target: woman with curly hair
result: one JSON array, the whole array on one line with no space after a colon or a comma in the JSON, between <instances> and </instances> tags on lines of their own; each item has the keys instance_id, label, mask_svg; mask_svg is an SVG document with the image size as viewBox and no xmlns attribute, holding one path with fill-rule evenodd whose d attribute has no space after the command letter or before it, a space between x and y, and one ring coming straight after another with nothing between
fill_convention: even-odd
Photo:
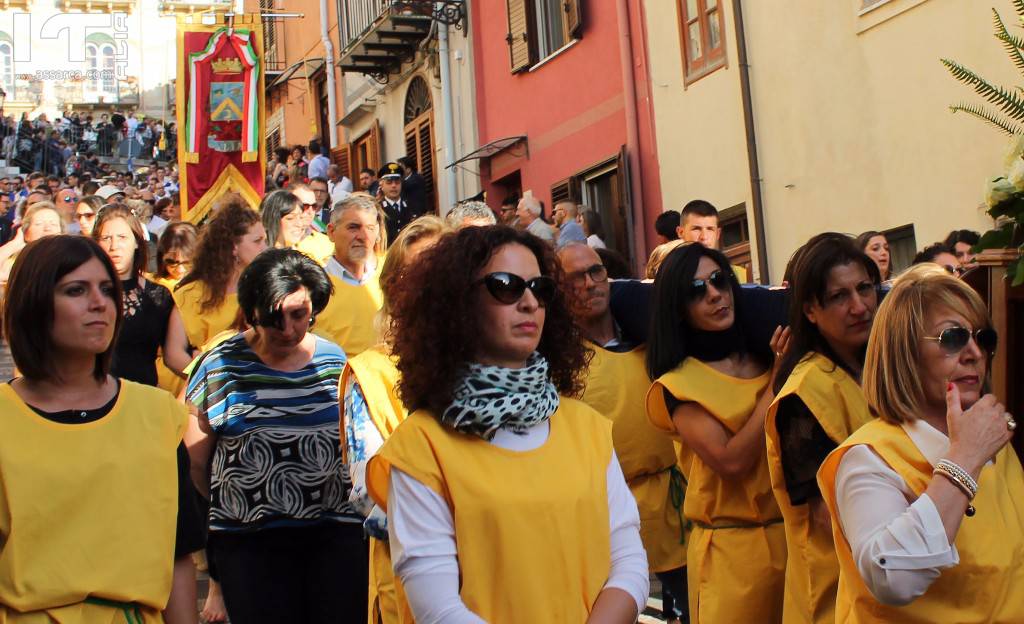
<instances>
[{"instance_id":1,"label":"woman with curly hair","mask_svg":"<svg viewBox=\"0 0 1024 624\"><path fill-rule=\"evenodd\" d=\"M258 215L239 194L229 194L222 199L213 216L205 226L198 242L190 273L181 280L174 292L175 301L182 315L189 342L196 347L201 347L217 334L232 325L238 312L237 285L241 272L267 246L266 233Z\"/></svg>"},{"instance_id":2,"label":"woman with curly hair","mask_svg":"<svg viewBox=\"0 0 1024 624\"><path fill-rule=\"evenodd\" d=\"M687 584L692 622L756 622L774 624L782 623L782 599L785 571L786 543L782 517L772 493L765 447L764 417L773 397L772 380L779 364L762 345L755 345L743 331L743 310L738 281L728 259L718 251L694 242L671 251L655 277L651 330L648 337L647 369L654 382L647 395L647 414L653 425L673 437L687 481L683 513L693 527L687 542ZM785 353L788 331L777 328L770 343L774 353Z\"/></svg>"},{"instance_id":3,"label":"woman with curly hair","mask_svg":"<svg viewBox=\"0 0 1024 624\"><path fill-rule=\"evenodd\" d=\"M565 397L580 394L588 355L555 279L559 272L551 247L532 235L503 226L467 228L443 238L409 267L402 280L418 287L397 290L390 305L399 373L398 394L411 413L369 463L367 481L371 497L386 510L395 570L417 621L502 622L634 622L645 603L649 588L646 559L639 536L639 516L612 448L611 422L579 401Z\"/></svg>"}]
</instances>

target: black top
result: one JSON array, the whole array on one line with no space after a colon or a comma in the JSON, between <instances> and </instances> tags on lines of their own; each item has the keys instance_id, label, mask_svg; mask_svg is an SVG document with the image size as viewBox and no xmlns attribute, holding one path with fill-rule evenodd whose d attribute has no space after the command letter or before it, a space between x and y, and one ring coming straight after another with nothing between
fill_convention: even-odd
<instances>
[{"instance_id":1,"label":"black top","mask_svg":"<svg viewBox=\"0 0 1024 624\"><path fill-rule=\"evenodd\" d=\"M183 441L177 446L178 497L178 508L174 560L205 548L206 530L205 519L200 510L198 495L191 481L189 455ZM27 405L41 416L55 422L66 424L80 424L97 421L111 412L120 394L120 382L118 382L118 389L113 398L102 407L91 410L69 410L57 412L47 412L31 405Z\"/></svg>"},{"instance_id":2,"label":"black top","mask_svg":"<svg viewBox=\"0 0 1024 624\"><path fill-rule=\"evenodd\" d=\"M113 354L111 374L117 377L156 387L158 379L156 365L157 350L165 341L170 317L174 304L170 291L159 284L138 278L122 281L124 292L124 319Z\"/></svg>"},{"instance_id":3,"label":"black top","mask_svg":"<svg viewBox=\"0 0 1024 624\"><path fill-rule=\"evenodd\" d=\"M780 401L776 414L776 427L779 439L781 460L786 489L792 506L800 505L822 497L815 476L828 454L838 446L826 433L805 403L797 395L789 395Z\"/></svg>"},{"instance_id":4,"label":"black top","mask_svg":"<svg viewBox=\"0 0 1024 624\"><path fill-rule=\"evenodd\" d=\"M428 212L427 201L426 182L423 176L418 172L413 172L403 180L402 184L401 195L402 200L406 203L411 213L413 219Z\"/></svg>"}]
</instances>

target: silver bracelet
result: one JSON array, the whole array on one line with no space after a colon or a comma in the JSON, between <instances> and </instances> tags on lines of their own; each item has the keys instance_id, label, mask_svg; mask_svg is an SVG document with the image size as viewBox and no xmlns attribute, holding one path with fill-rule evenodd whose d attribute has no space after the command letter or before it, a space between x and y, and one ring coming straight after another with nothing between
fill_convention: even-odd
<instances>
[{"instance_id":1,"label":"silver bracelet","mask_svg":"<svg viewBox=\"0 0 1024 624\"><path fill-rule=\"evenodd\" d=\"M958 483L966 488L969 500L973 500L976 495L978 490L978 484L970 474L960 466L947 459L940 459L936 465L936 470L940 470L952 477Z\"/></svg>"}]
</instances>

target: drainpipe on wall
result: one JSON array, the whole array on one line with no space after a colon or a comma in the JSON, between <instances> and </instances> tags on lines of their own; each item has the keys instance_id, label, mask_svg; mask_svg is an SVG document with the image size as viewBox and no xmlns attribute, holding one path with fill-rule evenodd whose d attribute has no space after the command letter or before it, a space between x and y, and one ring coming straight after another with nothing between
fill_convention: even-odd
<instances>
[{"instance_id":1,"label":"drainpipe on wall","mask_svg":"<svg viewBox=\"0 0 1024 624\"><path fill-rule=\"evenodd\" d=\"M455 151L453 100L453 95L451 81L451 71L449 51L449 34L448 25L437 21L438 51L440 70L442 104L444 148L442 162L446 165L456 160ZM449 207L439 206L441 214L447 214L448 210L458 199L457 179L454 168L444 170Z\"/></svg>"},{"instance_id":2,"label":"drainpipe on wall","mask_svg":"<svg viewBox=\"0 0 1024 624\"><path fill-rule=\"evenodd\" d=\"M764 212L761 188L761 184L749 74L749 69L741 0L733 0L733 9L737 43L741 93L745 129L752 202L752 209L757 246L757 264L760 282L764 284L770 283L766 246L766 238L764 226Z\"/></svg>"},{"instance_id":3,"label":"drainpipe on wall","mask_svg":"<svg viewBox=\"0 0 1024 624\"><path fill-rule=\"evenodd\" d=\"M643 207L643 186L640 170L639 126L636 100L630 20L627 0L617 0L616 4L619 27L620 51L620 61L625 103L626 127L626 146L629 165L630 199L633 227L633 236L631 241L632 253L634 259L635 269L639 272L646 258L645 232L646 230Z\"/></svg>"},{"instance_id":4,"label":"drainpipe on wall","mask_svg":"<svg viewBox=\"0 0 1024 624\"><path fill-rule=\"evenodd\" d=\"M328 22L328 9L327 0L319 0L319 6L321 39L324 47L326 80L326 86L328 94L328 122L330 126L328 133L329 141L329 146L332 150L337 147L337 114L336 99L335 66L333 56L333 46L329 35Z\"/></svg>"}]
</instances>

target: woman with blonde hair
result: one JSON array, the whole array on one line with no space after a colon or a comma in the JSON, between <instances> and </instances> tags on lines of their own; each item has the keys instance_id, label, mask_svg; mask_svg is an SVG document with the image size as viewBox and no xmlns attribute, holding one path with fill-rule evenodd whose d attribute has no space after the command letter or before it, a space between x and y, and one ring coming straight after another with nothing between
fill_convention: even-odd
<instances>
[{"instance_id":1,"label":"woman with blonde hair","mask_svg":"<svg viewBox=\"0 0 1024 624\"><path fill-rule=\"evenodd\" d=\"M385 624L411 620L404 600L400 598L392 569L387 533L386 517L369 497L366 488L365 468L367 462L408 414L396 391L399 375L396 361L387 342L396 338L388 334L390 294L400 287L403 270L450 229L438 216L426 215L413 221L401 232L388 251L380 271L383 306L377 317L382 339L381 343L348 360L341 381L343 396L341 417L343 433L342 442L353 483L350 499L368 519L364 525L370 538L370 617Z\"/></svg>"},{"instance_id":2,"label":"woman with blonde hair","mask_svg":"<svg viewBox=\"0 0 1024 624\"><path fill-rule=\"evenodd\" d=\"M672 241L658 245L652 251L649 257L645 270L644 278L647 280L652 280L656 277L658 270L670 252L682 245L690 243L682 239L677 239Z\"/></svg>"},{"instance_id":3,"label":"woman with blonde hair","mask_svg":"<svg viewBox=\"0 0 1024 624\"><path fill-rule=\"evenodd\" d=\"M866 424L829 455L818 474L819 486L829 510L840 567L836 619L841 622L1024 622L1024 597L1019 590L1024 580L1024 470L1009 444L1017 422L986 388L997 337L984 304L971 288L939 267L921 265L902 275L879 307L868 345L863 376L865 398L878 419Z\"/></svg>"},{"instance_id":4,"label":"woman with blonde hair","mask_svg":"<svg viewBox=\"0 0 1024 624\"><path fill-rule=\"evenodd\" d=\"M65 233L66 226L56 205L48 201L41 201L33 204L26 209L22 217L21 233L3 248L11 251L0 266L0 285L6 283L20 251L25 245L41 238Z\"/></svg>"},{"instance_id":5,"label":"woman with blonde hair","mask_svg":"<svg viewBox=\"0 0 1024 624\"><path fill-rule=\"evenodd\" d=\"M232 193L222 198L214 208L215 213L205 226L199 239L189 274L180 281L173 294L182 317L190 344L198 348L207 343L212 337L231 326L238 314L237 283L242 270L267 246L266 233L258 215L240 195Z\"/></svg>"}]
</instances>

